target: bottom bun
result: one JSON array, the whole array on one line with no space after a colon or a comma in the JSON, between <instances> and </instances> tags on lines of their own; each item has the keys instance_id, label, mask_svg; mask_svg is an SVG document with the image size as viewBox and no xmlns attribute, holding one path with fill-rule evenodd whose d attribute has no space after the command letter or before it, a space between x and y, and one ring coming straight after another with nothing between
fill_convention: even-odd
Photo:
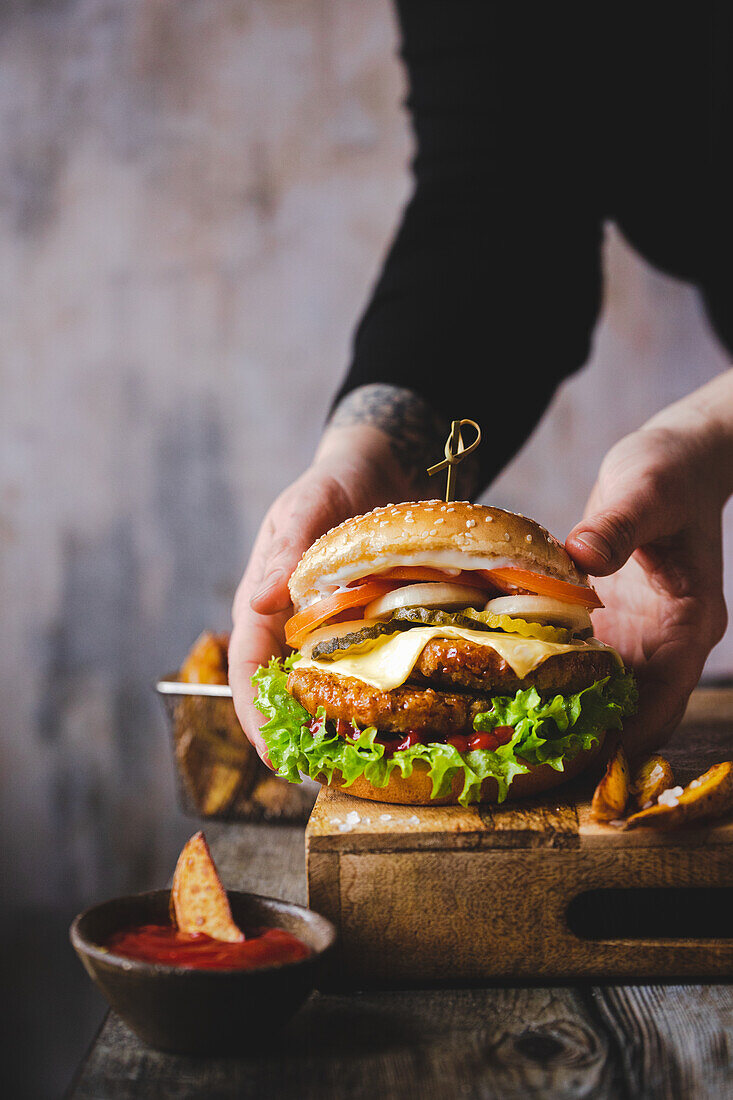
<instances>
[{"instance_id":1,"label":"bottom bun","mask_svg":"<svg viewBox=\"0 0 733 1100\"><path fill-rule=\"evenodd\" d=\"M373 786L362 775L346 788L342 779L334 776L329 785L359 798L387 803L413 805L456 805L464 783L463 775L454 776L450 792L441 798L431 798L432 781L429 777L427 765L422 761L416 761L411 775L405 779L398 771L393 772L386 786L378 788ZM579 775L593 760L601 750L606 734L600 734L598 743L590 749L582 751L565 764L565 771L559 772L548 765L529 765L529 772L516 776L509 787L507 801L531 797L567 782ZM498 797L498 787L494 778L483 781L479 802L496 804Z\"/></svg>"}]
</instances>

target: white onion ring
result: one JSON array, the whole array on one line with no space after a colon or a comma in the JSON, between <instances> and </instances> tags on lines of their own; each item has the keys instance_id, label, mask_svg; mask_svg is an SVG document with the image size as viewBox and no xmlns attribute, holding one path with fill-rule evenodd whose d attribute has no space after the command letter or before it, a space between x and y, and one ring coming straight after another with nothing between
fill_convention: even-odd
<instances>
[{"instance_id":1,"label":"white onion ring","mask_svg":"<svg viewBox=\"0 0 733 1100\"><path fill-rule=\"evenodd\" d=\"M377 598L365 607L365 618L376 619L388 618L393 611L402 608L424 607L451 610L469 607L480 607L486 595L480 589L448 582L431 582L404 585Z\"/></svg>"}]
</instances>

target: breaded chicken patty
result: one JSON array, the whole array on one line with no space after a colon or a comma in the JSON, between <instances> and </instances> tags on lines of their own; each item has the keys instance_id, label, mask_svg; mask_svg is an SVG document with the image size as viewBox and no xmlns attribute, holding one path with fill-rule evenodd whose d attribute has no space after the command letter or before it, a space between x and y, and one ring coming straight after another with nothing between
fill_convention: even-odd
<instances>
[{"instance_id":1,"label":"breaded chicken patty","mask_svg":"<svg viewBox=\"0 0 733 1100\"><path fill-rule=\"evenodd\" d=\"M472 693L452 693L417 687L408 684L388 692L381 691L355 678L333 674L314 669L296 669L290 673L287 686L289 693L311 714L315 715L319 707L323 708L328 719L355 722L359 727L375 726L381 731L404 733L416 729L430 729L443 736L450 736L472 728L475 715L490 708L490 698Z\"/></svg>"},{"instance_id":2,"label":"breaded chicken patty","mask_svg":"<svg viewBox=\"0 0 733 1100\"><path fill-rule=\"evenodd\" d=\"M526 679L519 678L507 663L494 650L461 640L435 639L427 643L407 684L387 692L375 688L358 679L315 669L292 670L288 680L288 690L311 715L322 706L328 719L352 721L363 727L373 725L381 730L398 733L429 728L444 737L472 729L474 716L490 708L491 695L510 695L533 686L543 695L573 693L614 672L615 661L612 654L603 650L575 651L550 657Z\"/></svg>"}]
</instances>

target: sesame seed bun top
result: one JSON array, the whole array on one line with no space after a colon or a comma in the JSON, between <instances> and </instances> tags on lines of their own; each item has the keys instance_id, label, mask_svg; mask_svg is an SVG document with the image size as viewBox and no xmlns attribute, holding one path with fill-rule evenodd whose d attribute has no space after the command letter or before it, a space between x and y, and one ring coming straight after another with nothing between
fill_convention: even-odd
<instances>
[{"instance_id":1,"label":"sesame seed bun top","mask_svg":"<svg viewBox=\"0 0 733 1100\"><path fill-rule=\"evenodd\" d=\"M578 585L587 585L587 576L577 568L561 544L541 525L519 514L492 507L468 503L433 500L386 505L361 516L348 519L319 538L303 555L289 582L290 593L296 612L333 590L334 586L399 565L422 564L438 567L489 568L510 564Z\"/></svg>"}]
</instances>

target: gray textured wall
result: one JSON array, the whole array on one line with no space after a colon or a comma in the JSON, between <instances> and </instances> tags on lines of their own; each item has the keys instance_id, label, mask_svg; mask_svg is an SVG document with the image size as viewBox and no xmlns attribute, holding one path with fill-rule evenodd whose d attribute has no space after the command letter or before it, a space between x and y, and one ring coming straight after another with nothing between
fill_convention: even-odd
<instances>
[{"instance_id":1,"label":"gray textured wall","mask_svg":"<svg viewBox=\"0 0 733 1100\"><path fill-rule=\"evenodd\" d=\"M189 826L177 813L163 723L149 684L180 657L202 626L226 627L229 601L267 502L306 464L347 353L349 334L408 190L409 131L399 106L402 90L388 0L15 0L0 11L0 503L2 642L2 785L4 924L22 947L34 946L30 996L13 1026L51 1026L45 1056L35 1059L36 1094L53 1093L88 1037L86 1018L98 1011L64 946L66 920L83 905L112 893L161 883ZM564 389L533 441L496 486L492 499L534 514L562 536L575 521L604 450L618 436L725 365L692 290L646 269L612 233L608 243L606 308L591 366ZM714 656L712 672L730 671L733 648L728 638ZM50 979L55 995L38 1007Z\"/></svg>"}]
</instances>

